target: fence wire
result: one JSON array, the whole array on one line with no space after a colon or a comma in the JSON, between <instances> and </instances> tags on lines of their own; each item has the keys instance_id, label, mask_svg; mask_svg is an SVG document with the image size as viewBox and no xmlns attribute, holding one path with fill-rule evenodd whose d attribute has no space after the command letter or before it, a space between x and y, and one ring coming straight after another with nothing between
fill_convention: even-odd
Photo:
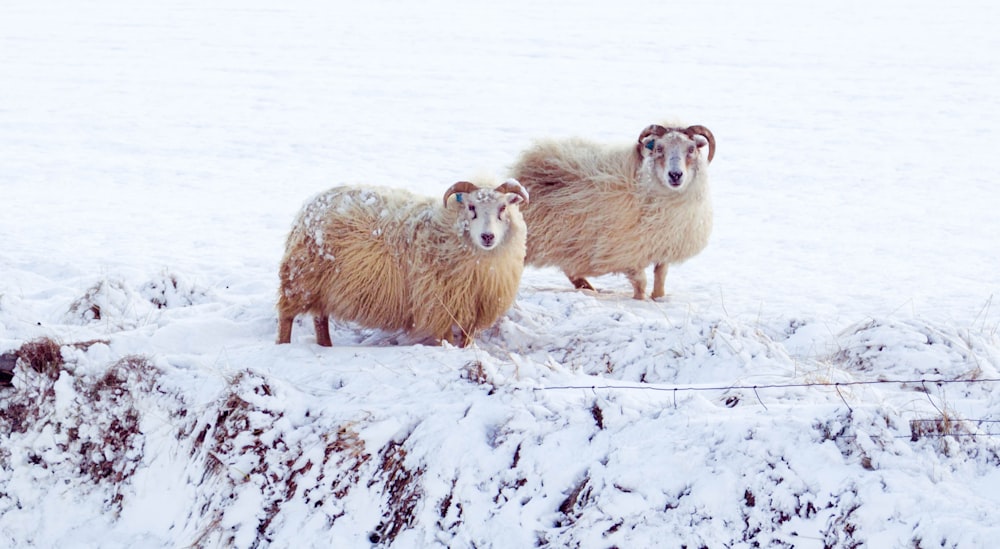
<instances>
[{"instance_id":1,"label":"fence wire","mask_svg":"<svg viewBox=\"0 0 1000 549\"><path fill-rule=\"evenodd\" d=\"M727 392L737 390L752 391L763 408L769 410L761 398L758 390L779 389L812 388L819 387L834 389L849 411L854 411L840 390L841 387L884 385L919 385L933 407L942 415L938 418L910 420L911 434L895 436L891 438L917 440L924 438L937 438L950 437L961 438L1000 437L1000 432L972 432L958 429L966 429L967 425L974 424L978 427L991 424L1000 424L1000 419L978 418L972 419L951 417L936 404L932 398L928 385L942 386L959 384L968 385L977 384L1000 383L1000 378L956 379L892 379L836 382L802 383L742 384L705 386L673 386L622 384L562 385L531 388L535 391L592 390L612 390L669 392L673 394L673 406L677 408L677 394L681 392ZM835 438L856 438L856 435L842 435Z\"/></svg>"}]
</instances>

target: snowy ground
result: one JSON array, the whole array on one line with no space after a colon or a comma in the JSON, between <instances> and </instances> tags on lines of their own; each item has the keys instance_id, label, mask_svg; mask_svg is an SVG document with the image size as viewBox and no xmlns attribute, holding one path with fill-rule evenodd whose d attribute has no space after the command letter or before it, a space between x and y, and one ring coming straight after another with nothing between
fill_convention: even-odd
<instances>
[{"instance_id":1,"label":"snowy ground","mask_svg":"<svg viewBox=\"0 0 1000 549\"><path fill-rule=\"evenodd\" d=\"M1000 302L1000 215L993 154L1000 139L999 8L988 2L701 3L513 2L252 2L87 3L47 0L6 5L0 25L0 353L21 356L11 387L0 387L0 545L16 547L431 547L987 547L1000 533ZM719 140L712 176L716 228L707 251L670 271L666 301L639 303L622 275L593 279L601 293L575 292L557 271L526 269L516 306L471 349L400 345L396 335L335 324L333 349L317 347L308 318L295 328L292 346L274 346L276 273L286 232L303 200L342 182L394 185L437 196L452 182L483 172L498 175L536 137L579 135L611 142L631 141L643 126L669 116L707 125Z\"/></svg>"}]
</instances>

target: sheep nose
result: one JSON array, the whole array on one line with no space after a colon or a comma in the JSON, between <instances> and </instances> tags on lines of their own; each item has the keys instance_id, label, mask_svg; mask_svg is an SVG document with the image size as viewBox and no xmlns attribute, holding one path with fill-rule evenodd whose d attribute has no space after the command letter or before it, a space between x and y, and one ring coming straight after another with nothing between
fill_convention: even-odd
<instances>
[{"instance_id":1,"label":"sheep nose","mask_svg":"<svg viewBox=\"0 0 1000 549\"><path fill-rule=\"evenodd\" d=\"M484 246L488 247L492 246L495 236L493 233L481 233L481 240Z\"/></svg>"},{"instance_id":2,"label":"sheep nose","mask_svg":"<svg viewBox=\"0 0 1000 549\"><path fill-rule=\"evenodd\" d=\"M668 172L669 179L672 184L678 184L684 175L683 172L677 171Z\"/></svg>"}]
</instances>

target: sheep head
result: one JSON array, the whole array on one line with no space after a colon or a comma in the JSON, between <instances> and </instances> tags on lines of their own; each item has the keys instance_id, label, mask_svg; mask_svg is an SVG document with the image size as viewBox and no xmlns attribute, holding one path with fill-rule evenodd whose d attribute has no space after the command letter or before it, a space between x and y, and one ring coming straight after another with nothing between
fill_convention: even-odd
<instances>
[{"instance_id":1,"label":"sheep head","mask_svg":"<svg viewBox=\"0 0 1000 549\"><path fill-rule=\"evenodd\" d=\"M640 134L636 148L637 153L642 163L642 169L669 189L682 190L691 180L701 161L704 147L709 147L705 164L709 163L713 160L716 146L714 136L706 126L695 125L684 128L662 126L653 124L648 127Z\"/></svg>"},{"instance_id":2,"label":"sheep head","mask_svg":"<svg viewBox=\"0 0 1000 549\"><path fill-rule=\"evenodd\" d=\"M509 179L494 189L480 187L468 181L457 182L447 190L444 196L444 204L448 208L450 197L455 196L454 206L459 212L458 222L465 228L474 246L480 250L487 251L498 248L504 241L512 223L515 219L518 225L523 225L523 220L517 208L508 209L508 206L528 204L528 193L515 179Z\"/></svg>"}]
</instances>

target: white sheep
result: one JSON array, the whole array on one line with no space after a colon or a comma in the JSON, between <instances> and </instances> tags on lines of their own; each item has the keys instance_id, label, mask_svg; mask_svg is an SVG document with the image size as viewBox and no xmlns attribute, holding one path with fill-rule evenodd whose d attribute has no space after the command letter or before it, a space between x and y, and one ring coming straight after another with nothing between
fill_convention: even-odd
<instances>
[{"instance_id":1,"label":"white sheep","mask_svg":"<svg viewBox=\"0 0 1000 549\"><path fill-rule=\"evenodd\" d=\"M686 260L704 249L713 225L707 169L715 154L715 140L711 131L700 125L689 126L651 125L641 132L637 143L626 146L607 146L580 139L540 141L523 153L510 173L532 193L532 207L523 213L529 231L526 263L535 266L555 266L561 268L576 288L594 290L585 277L621 272L625 274L633 285L635 299L644 299L647 285L645 267L654 263L653 299L665 296L664 286L668 265Z\"/></svg>"},{"instance_id":2,"label":"white sheep","mask_svg":"<svg viewBox=\"0 0 1000 549\"><path fill-rule=\"evenodd\" d=\"M280 286L278 302L279 330L277 344L290 342L293 319L301 313L313 314L317 344L330 346L329 317L387 330L402 330L421 339L429 337L454 343L457 330L463 347L471 343L477 332L492 325L513 303L520 280L526 249L526 229L519 207L528 203L528 193L516 180L508 180L495 188L464 181L454 184L444 195L444 205L401 189L337 187L320 194L304 206L290 232L279 272Z\"/></svg>"}]
</instances>

